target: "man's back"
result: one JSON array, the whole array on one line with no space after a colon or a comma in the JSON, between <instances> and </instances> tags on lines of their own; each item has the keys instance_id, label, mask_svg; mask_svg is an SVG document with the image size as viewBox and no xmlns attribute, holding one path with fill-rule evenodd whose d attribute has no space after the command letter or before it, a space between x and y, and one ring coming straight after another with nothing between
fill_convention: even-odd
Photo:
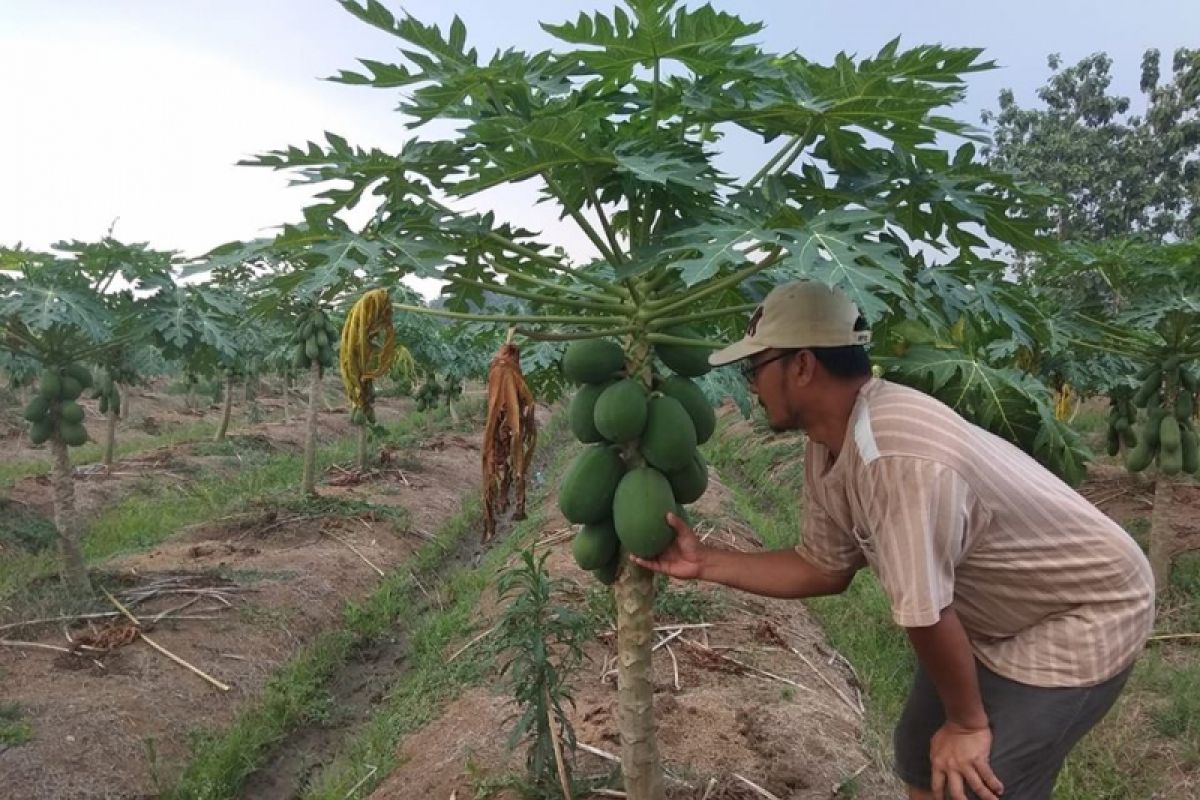
<instances>
[{"instance_id":1,"label":"man's back","mask_svg":"<svg viewBox=\"0 0 1200 800\"><path fill-rule=\"evenodd\" d=\"M847 537L879 576L892 601L898 624L929 625L951 599L981 661L999 674L1024 683L1043 686L1079 686L1101 682L1130 664L1145 642L1153 621L1153 588L1149 567L1140 549L1122 529L1038 463L1012 445L966 421L933 397L886 381L872 380L861 390L839 458L833 463L826 448L810 442L807 474L810 497L828 523L809 526L801 553L810 548L829 565L846 554L831 556L820 540L832 536Z\"/></svg>"}]
</instances>

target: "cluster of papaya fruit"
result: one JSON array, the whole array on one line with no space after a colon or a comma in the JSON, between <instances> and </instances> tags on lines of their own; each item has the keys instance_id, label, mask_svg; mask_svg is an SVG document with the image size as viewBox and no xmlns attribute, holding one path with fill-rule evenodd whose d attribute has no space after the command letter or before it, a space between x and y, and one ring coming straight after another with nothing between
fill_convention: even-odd
<instances>
[{"instance_id":1,"label":"cluster of papaya fruit","mask_svg":"<svg viewBox=\"0 0 1200 800\"><path fill-rule=\"evenodd\" d=\"M362 407L354 407L351 412L351 424L358 426L376 423L376 415L374 405L376 395L374 385L374 381L365 381L363 384L363 397L364 403Z\"/></svg>"},{"instance_id":2,"label":"cluster of papaya fruit","mask_svg":"<svg viewBox=\"0 0 1200 800\"><path fill-rule=\"evenodd\" d=\"M30 424L30 438L33 444L41 444L49 440L57 431L67 446L80 446L88 442L88 435L83 423L85 410L76 402L84 390L92 386L92 376L89 370L77 363L68 363L61 366L48 368L41 373L37 393L24 410L24 417Z\"/></svg>"},{"instance_id":3,"label":"cluster of papaya fruit","mask_svg":"<svg viewBox=\"0 0 1200 800\"><path fill-rule=\"evenodd\" d=\"M1140 387L1128 401L1115 401L1110 412L1109 452L1115 454L1113 446L1115 432L1118 445L1123 444L1128 448L1124 463L1130 472L1140 472L1156 461L1163 475L1200 472L1200 442L1193 424L1195 413L1195 396L1200 380L1175 356L1170 356L1160 363L1150 364L1139 373ZM1147 415L1138 433L1133 431L1135 417L1134 408L1144 409Z\"/></svg>"},{"instance_id":4,"label":"cluster of papaya fruit","mask_svg":"<svg viewBox=\"0 0 1200 800\"><path fill-rule=\"evenodd\" d=\"M423 411L436 407L443 399L454 400L461 396L463 389L461 379L454 375L447 375L445 386L438 382L436 375L431 374L427 381L421 385L414 395L417 409Z\"/></svg>"},{"instance_id":5,"label":"cluster of papaya fruit","mask_svg":"<svg viewBox=\"0 0 1200 800\"><path fill-rule=\"evenodd\" d=\"M700 388L690 379L708 372L707 350L686 346L655 345L655 356L675 374L664 377L652 368L650 388L638 375L626 370L626 356L618 344L601 338L573 342L564 354L562 369L566 378L582 385L569 403L569 424L576 438L588 446L569 467L559 491L559 508L569 521L581 526L571 545L576 562L606 585L616 581L626 552L645 558L657 557L676 535L665 519L669 511L684 519L684 505L698 501L708 486L708 467L697 447L710 438L716 427L714 410Z\"/></svg>"},{"instance_id":6,"label":"cluster of papaya fruit","mask_svg":"<svg viewBox=\"0 0 1200 800\"><path fill-rule=\"evenodd\" d=\"M306 370L315 362L324 368L332 368L334 361L334 346L340 337L340 332L325 312L319 309L313 309L304 316L290 339L294 347L292 361L293 369Z\"/></svg>"},{"instance_id":7,"label":"cluster of papaya fruit","mask_svg":"<svg viewBox=\"0 0 1200 800\"><path fill-rule=\"evenodd\" d=\"M101 414L111 413L116 416L120 416L121 410L121 397L117 386L113 378L108 371L101 370L93 388L92 398L98 398L98 409Z\"/></svg>"}]
</instances>

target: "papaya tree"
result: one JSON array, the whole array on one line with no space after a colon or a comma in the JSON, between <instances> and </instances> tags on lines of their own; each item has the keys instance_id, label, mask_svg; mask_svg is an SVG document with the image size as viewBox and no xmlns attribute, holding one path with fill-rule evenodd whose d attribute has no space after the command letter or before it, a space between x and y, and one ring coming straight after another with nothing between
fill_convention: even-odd
<instances>
[{"instance_id":1,"label":"papaya tree","mask_svg":"<svg viewBox=\"0 0 1200 800\"><path fill-rule=\"evenodd\" d=\"M335 314L337 306L349 304L376 268L381 247L368 237L354 233L338 219L312 216L300 225L286 225L274 239L230 243L213 250L203 261L202 268L211 273L211 280L220 285L240 285L251 299L249 314L287 328L293 370L309 373L309 384L301 490L306 496L315 494L318 427L325 371L335 367L342 327Z\"/></svg>"},{"instance_id":2,"label":"papaya tree","mask_svg":"<svg viewBox=\"0 0 1200 800\"><path fill-rule=\"evenodd\" d=\"M558 498L566 517L581 526L576 554L598 579L614 586L618 616L619 719L625 792L635 800L663 797L650 670L654 582L650 573L624 558L625 551L652 558L674 535L665 518L702 494L708 473L696 448L713 430L712 410L693 380L708 371L707 354L717 341L741 336L748 317L772 284L801 277L843 287L883 338L903 338L902 322L912 319L954 364L935 362L914 342L888 368L927 382L940 397L958 391L965 414L1025 445L1063 474L1082 458L1039 392L1016 380L1003 397L985 390L995 368L1035 335L1040 321L1003 281L1004 263L989 256L993 246L1040 247L1027 211L1047 198L977 161L973 143L979 132L940 113L964 96L964 75L991 67L978 50L928 46L903 51L895 40L866 60L843 55L823 66L794 53L770 54L749 41L763 27L707 6L691 9L674 0L632 0L614 11L543 28L566 47L532 54L508 48L488 59L469 47L464 23L456 18L447 31L392 12L375 0L340 0L349 13L401 40L404 64L363 59L361 72L343 71L335 81L403 91L399 108L415 128L439 120L431 139L410 138L396 152L355 147L339 136L261 155L247 163L296 171L298 183L329 184L306 215L332 217L368 198L377 206L368 227L392 281L408 275L441 279L458 306L397 305L401 311L514 328L537 356L521 366L553 396L564 380L581 385L571 403L572 429L587 446L565 476ZM530 231L468 207L466 200L487 189L535 181L542 203L578 227L590 245L570 257ZM718 168L724 136L736 131L762 142L761 168L743 177ZM481 306L485 293L511 299L516 307L501 311ZM966 140L951 154L937 144L942 135Z\"/></svg>"},{"instance_id":3,"label":"papaya tree","mask_svg":"<svg viewBox=\"0 0 1200 800\"><path fill-rule=\"evenodd\" d=\"M1058 329L1062 345L1078 361L1092 364L1110 401L1107 435L1108 455L1123 454L1124 465L1132 474L1154 468L1154 498L1148 554L1158 590L1167 589L1172 560L1183 543L1177 542L1169 517L1175 484L1194 475L1200 478L1200 442L1196 431L1197 391L1200 386L1200 243L1193 241L1165 244L1134 240L1109 240L1101 243L1064 247L1059 258L1040 267L1040 279L1058 302ZM1075 290L1078 284L1101 281L1107 290L1084 295Z\"/></svg>"}]
</instances>

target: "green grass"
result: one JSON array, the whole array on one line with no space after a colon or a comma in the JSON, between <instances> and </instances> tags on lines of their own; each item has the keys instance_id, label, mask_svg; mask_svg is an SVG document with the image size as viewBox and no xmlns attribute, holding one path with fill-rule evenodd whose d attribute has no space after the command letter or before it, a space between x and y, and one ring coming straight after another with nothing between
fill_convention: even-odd
<instances>
[{"instance_id":1,"label":"green grass","mask_svg":"<svg viewBox=\"0 0 1200 800\"><path fill-rule=\"evenodd\" d=\"M55 546L57 541L57 534L52 520L23 505L0 498L0 548L14 552L39 552Z\"/></svg>"},{"instance_id":2,"label":"green grass","mask_svg":"<svg viewBox=\"0 0 1200 800\"><path fill-rule=\"evenodd\" d=\"M173 483L151 484L149 495L135 494L125 498L94 520L87 531L82 545L87 564L96 565L117 555L142 550L162 542L183 527L220 517L254 502L292 503L297 498L303 460L300 453L274 453L260 462L231 473L202 477L182 487ZM55 581L46 581L57 569L56 553L49 551L6 558L0 565L0 605L20 606L26 611L39 612L56 607L71 607ZM418 440L425 434L450 427L446 414L411 414L406 417L390 428L384 439ZM355 450L354 434L319 447L317 457L319 470L353 457Z\"/></svg>"},{"instance_id":3,"label":"green grass","mask_svg":"<svg viewBox=\"0 0 1200 800\"><path fill-rule=\"evenodd\" d=\"M17 746L29 741L32 737L32 728L29 722L24 718L21 707L15 703L0 703L0 745L9 746Z\"/></svg>"}]
</instances>

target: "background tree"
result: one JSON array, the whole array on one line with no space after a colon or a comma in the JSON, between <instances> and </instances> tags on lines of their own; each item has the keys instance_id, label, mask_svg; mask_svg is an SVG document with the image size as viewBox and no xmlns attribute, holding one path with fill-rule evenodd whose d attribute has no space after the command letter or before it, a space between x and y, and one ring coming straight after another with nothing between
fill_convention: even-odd
<instances>
[{"instance_id":1,"label":"background tree","mask_svg":"<svg viewBox=\"0 0 1200 800\"><path fill-rule=\"evenodd\" d=\"M1173 53L1170 81L1161 81L1161 55L1155 48L1143 55L1140 86L1146 106L1144 113L1131 113L1131 98L1110 94L1112 60L1104 52L1091 55L1064 69L1058 54L1048 57L1052 76L1036 93L1043 107L1025 108L1019 106L1011 89L1000 93L998 111L984 113L984 121L992 126L995 142L987 151L990 162L1048 187L1065 201L1049 209L1039 225L1059 239L1092 241L1134 235L1157 241L1193 239L1200 230L1200 50L1182 48Z\"/></svg>"},{"instance_id":2,"label":"background tree","mask_svg":"<svg viewBox=\"0 0 1200 800\"><path fill-rule=\"evenodd\" d=\"M584 13L575 22L544 26L566 49L534 53L506 49L487 60L467 46L465 25L456 18L446 32L410 17L397 18L376 0L342 0L349 13L402 40L403 65L363 59L365 72L342 72L337 81L404 91L399 108L416 125L446 119L435 131L458 130L455 138L409 139L397 153L356 148L339 136L262 155L251 164L297 170L299 183L330 183L307 218L331 217L369 197L379 206L364 235L379 244L393 280L409 274L445 280L449 297L477 301L486 291L522 302L522 311L496 313L403 305L400 310L508 327L537 342L601 341L598 370L566 369L580 380L606 382L614 372L646 392L660 388L659 361L687 378L702 373L712 339L740 336L748 314L772 284L801 277L841 286L885 340L904 340L904 321L915 321L939 348L937 360L912 345L888 364L890 372L956 401L963 412L1025 446L1068 477L1079 475L1080 453L1040 393L998 369L1037 334L1042 318L1003 279L1005 264L991 257L993 244L1035 249L1043 195L978 161L970 140L950 154L936 145L939 134L976 139L978 132L939 113L963 97L965 74L991 67L978 50L925 46L903 52L894 40L869 59L840 55L827 67L795 54L768 54L749 41L762 27L705 6L691 10L672 0L633 0L609 15ZM602 579L616 578L622 767L627 795L635 800L662 797L650 675L652 575L620 560ZM597 256L571 260L529 231L466 208L466 199L490 187L536 180L543 201L577 224ZM736 128L754 135L765 144L762 169L744 178L724 174L714 165L723 136ZM640 475L659 456L638 435L621 445L623 466ZM558 373L553 360L527 364L530 373ZM647 525L666 526L657 513Z\"/></svg>"}]
</instances>

